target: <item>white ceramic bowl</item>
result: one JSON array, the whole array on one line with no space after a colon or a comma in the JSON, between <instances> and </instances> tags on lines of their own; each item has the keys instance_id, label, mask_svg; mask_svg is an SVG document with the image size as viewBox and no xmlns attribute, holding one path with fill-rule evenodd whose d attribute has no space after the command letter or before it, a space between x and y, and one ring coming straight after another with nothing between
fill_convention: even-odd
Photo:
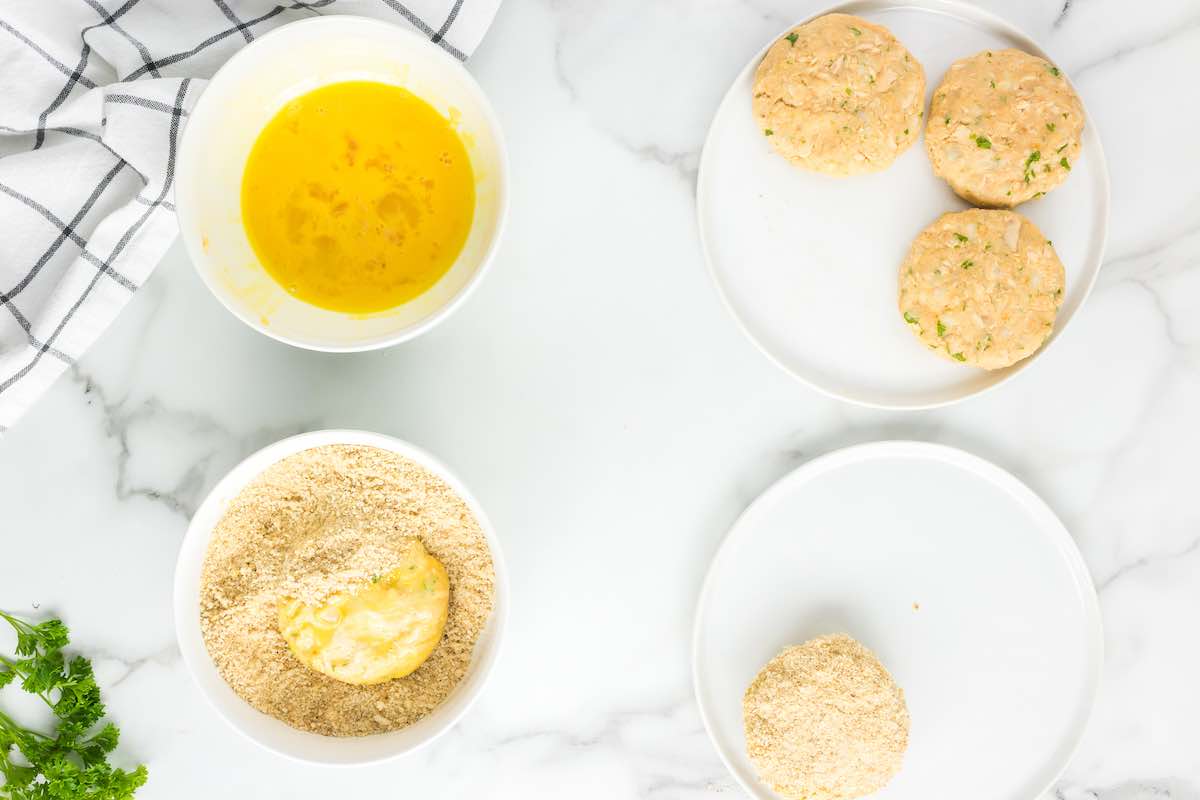
<instances>
[{"instance_id":1,"label":"white ceramic bowl","mask_svg":"<svg viewBox=\"0 0 1200 800\"><path fill-rule=\"evenodd\" d=\"M235 730L273 752L304 762L338 766L354 766L381 761L407 754L432 741L455 724L467 711L482 690L498 656L508 610L508 579L498 539L482 508L458 478L428 453L402 440L366 431L326 430L297 435L272 444L245 459L216 485L192 518L180 552L175 573L174 610L178 642L185 665L209 703ZM219 674L206 649L201 633L199 603L201 570L211 532L232 499L267 467L290 455L310 448L333 444L369 445L391 451L418 462L442 478L469 506L487 539L495 570L494 609L478 641L467 673L448 698L427 717L402 730L362 737L329 737L298 730L253 708L234 693Z\"/></svg>"},{"instance_id":2,"label":"white ceramic bowl","mask_svg":"<svg viewBox=\"0 0 1200 800\"><path fill-rule=\"evenodd\" d=\"M313 350L348 351L375 349L407 340L431 328L459 306L484 275L499 243L507 209L507 162L500 126L483 91L459 62L415 33L388 23L358 17L326 16L295 22L275 30L243 48L218 71L188 117L177 164L176 201L180 230L193 264L217 299L248 326L281 341ZM347 80L372 80L404 87L456 122L470 157L476 180L475 219L461 254L442 279L422 295L396 308L368 315L340 313L307 304L289 295L262 267L247 238L241 221L240 192L245 162L261 130L287 102L318 87Z\"/></svg>"}]
</instances>

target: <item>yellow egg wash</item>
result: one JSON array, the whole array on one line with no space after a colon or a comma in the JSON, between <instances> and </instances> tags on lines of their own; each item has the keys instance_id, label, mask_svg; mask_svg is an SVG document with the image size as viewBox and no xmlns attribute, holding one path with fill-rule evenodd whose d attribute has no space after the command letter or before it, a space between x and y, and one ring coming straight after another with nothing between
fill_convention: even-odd
<instances>
[{"instance_id":1,"label":"yellow egg wash","mask_svg":"<svg viewBox=\"0 0 1200 800\"><path fill-rule=\"evenodd\" d=\"M412 300L433 286L451 267L465 243L473 218L475 199L474 177L468 154L452 124L427 103L403 88L371 81L349 81L321 87L290 102L265 126L251 150L242 178L241 217L251 245L266 271L294 297L319 307L349 313L376 313Z\"/></svg>"},{"instance_id":2,"label":"yellow egg wash","mask_svg":"<svg viewBox=\"0 0 1200 800\"><path fill-rule=\"evenodd\" d=\"M420 542L414 540L395 569L373 578L356 592L335 594L320 606L311 606L292 598L283 598L279 608L279 628L295 657L310 668L343 682L360 685L376 684L411 674L428 658L440 641L447 619L450 584L444 566L426 551Z\"/></svg>"}]
</instances>

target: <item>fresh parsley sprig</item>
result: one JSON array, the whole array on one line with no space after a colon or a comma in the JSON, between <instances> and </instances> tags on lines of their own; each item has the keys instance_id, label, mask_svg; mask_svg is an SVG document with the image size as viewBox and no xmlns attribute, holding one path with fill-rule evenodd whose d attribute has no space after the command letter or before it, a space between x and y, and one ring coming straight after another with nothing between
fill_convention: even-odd
<instances>
[{"instance_id":1,"label":"fresh parsley sprig","mask_svg":"<svg viewBox=\"0 0 1200 800\"><path fill-rule=\"evenodd\" d=\"M128 772L111 766L106 758L117 746L120 731L111 722L95 729L106 714L89 660L79 655L67 660L62 651L69 641L68 628L57 618L34 624L0 611L0 617L12 627L17 637L15 657L0 656L0 688L18 681L23 690L40 698L56 717L54 736L24 728L0 710L0 800L128 800L147 779L144 765Z\"/></svg>"}]
</instances>

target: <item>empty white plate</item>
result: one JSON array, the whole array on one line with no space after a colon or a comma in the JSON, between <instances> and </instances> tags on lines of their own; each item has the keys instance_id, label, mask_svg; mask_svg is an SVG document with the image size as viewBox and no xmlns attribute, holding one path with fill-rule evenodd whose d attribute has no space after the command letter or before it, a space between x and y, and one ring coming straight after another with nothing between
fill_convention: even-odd
<instances>
[{"instance_id":1,"label":"empty white plate","mask_svg":"<svg viewBox=\"0 0 1200 800\"><path fill-rule=\"evenodd\" d=\"M1077 548L1056 516L1029 488L996 466L956 449L922 443L884 442L850 448L813 460L779 481L752 504L733 527L714 558L700 598L694 634L694 680L702 718L724 762L752 797L773 800L778 796L759 784L744 747L742 695L760 668L784 648L822 634L845 632L874 651L904 690L911 718L909 746L900 774L871 800L920 800L968 796L975 800L1031 800L1057 779L1082 735L1098 683L1103 653L1100 619L1094 587Z\"/></svg>"},{"instance_id":2,"label":"empty white plate","mask_svg":"<svg viewBox=\"0 0 1200 800\"><path fill-rule=\"evenodd\" d=\"M751 115L752 77L767 48L791 26L774 37L742 70L717 111L700 162L697 190L699 225L710 272L723 299L748 336L774 361L801 381L831 396L864 405L887 408L927 408L957 401L998 384L1030 365L1061 335L1090 292L1102 260L1108 216L1108 174L1093 118L1087 117L1082 153L1066 183L1042 198L1017 206L1050 238L1066 269L1066 290L1054 333L1041 352L1007 369L989 372L944 360L928 352L904 324L897 306L897 272L913 238L942 213L968 207L931 170L922 140L916 143L887 170L873 175L837 179L801 170L776 155ZM1013 47L1051 58L1027 36L991 14L968 5L940 0L859 0L828 10L855 14L888 27L925 67L928 99L952 62L985 49Z\"/></svg>"}]
</instances>

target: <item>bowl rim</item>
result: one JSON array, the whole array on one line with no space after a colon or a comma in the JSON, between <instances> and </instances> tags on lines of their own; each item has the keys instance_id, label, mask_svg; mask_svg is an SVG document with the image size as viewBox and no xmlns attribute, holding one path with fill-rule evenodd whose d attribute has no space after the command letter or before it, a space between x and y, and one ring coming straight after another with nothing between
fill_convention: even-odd
<instances>
[{"instance_id":1,"label":"bowl rim","mask_svg":"<svg viewBox=\"0 0 1200 800\"><path fill-rule=\"evenodd\" d=\"M192 516L180 546L173 578L172 603L177 646L189 677L209 707L233 730L262 748L296 762L329 767L354 767L390 761L423 749L459 723L485 691L501 654L509 610L509 578L498 535L482 506L457 475L427 451L407 441L389 435L354 429L323 429L293 435L274 442L245 457L214 485ZM487 652L471 664L459 685L472 673L480 675L457 711L450 714L424 738L384 755L337 761L321 760L303 756L254 735L229 715L199 679L198 668L204 658L215 668L203 638L198 615L191 614L198 608L199 597L186 590L182 576L187 567L202 564L218 514L212 513L223 497L232 497L270 466L291 455L317 447L336 444L372 446L410 458L438 476L467 504L485 537L494 566L493 608L484 633L491 639ZM310 732L300 732L335 743L357 741L368 737L328 737ZM197 521L211 514L215 522L205 527ZM235 694L237 701L253 709L245 700ZM429 716L438 713L440 705Z\"/></svg>"},{"instance_id":2,"label":"bowl rim","mask_svg":"<svg viewBox=\"0 0 1200 800\"><path fill-rule=\"evenodd\" d=\"M271 42L310 27L374 28L388 35L402 39L424 58L440 61L456 74L461 83L476 96L497 150L497 219L495 230L477 267L465 284L439 308L419 321L393 333L362 342L332 344L290 336L262 324L260 318L243 313L230 301L225 291L200 265L208 259L202 244L186 222L192 213L187 200L188 171L177 167L174 192L178 227L191 265L213 297L236 318L255 331L277 341L302 349L321 352L362 352L387 348L420 336L446 319L466 302L492 266L506 229L510 202L509 157L502 127L488 96L462 63L418 33L395 23L358 15L328 14L290 22L265 33L236 52L213 75L189 113L180 138L177 166L197 157L189 154L198 147L190 123L200 114L219 113L208 110L214 96L213 87L220 89L229 78L232 66L241 62L265 40Z\"/></svg>"}]
</instances>

